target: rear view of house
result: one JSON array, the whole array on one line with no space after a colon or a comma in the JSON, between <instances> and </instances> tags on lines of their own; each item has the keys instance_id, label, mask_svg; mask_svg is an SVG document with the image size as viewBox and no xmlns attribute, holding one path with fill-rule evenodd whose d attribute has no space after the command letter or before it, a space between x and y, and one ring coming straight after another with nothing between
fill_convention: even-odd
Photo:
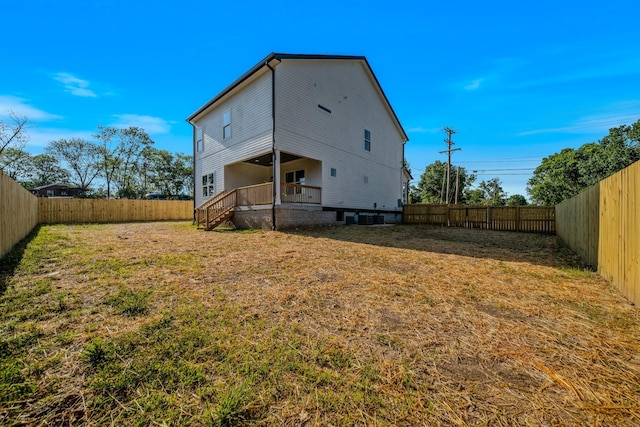
<instances>
[{"instance_id":1,"label":"rear view of house","mask_svg":"<svg viewBox=\"0 0 640 427\"><path fill-rule=\"evenodd\" d=\"M404 145L408 138L364 56L298 55L272 53L186 119L193 127L195 187L195 199L198 225L210 230L226 219L232 219L236 226L279 229L301 225L323 225L344 224L348 217L358 214L376 213L383 216L386 222L400 221L409 176L404 167Z\"/></svg>"}]
</instances>

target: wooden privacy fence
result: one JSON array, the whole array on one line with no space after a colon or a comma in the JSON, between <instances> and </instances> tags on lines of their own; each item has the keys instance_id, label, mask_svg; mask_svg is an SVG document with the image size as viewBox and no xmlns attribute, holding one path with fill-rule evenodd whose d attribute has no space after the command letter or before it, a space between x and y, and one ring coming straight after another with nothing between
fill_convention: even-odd
<instances>
[{"instance_id":1,"label":"wooden privacy fence","mask_svg":"<svg viewBox=\"0 0 640 427\"><path fill-rule=\"evenodd\" d=\"M457 227L474 228L496 230L555 234L555 209L551 207L533 207L527 206L505 207L493 207L454 205L409 204L403 207L403 222L418 224L433 224Z\"/></svg>"},{"instance_id":2,"label":"wooden privacy fence","mask_svg":"<svg viewBox=\"0 0 640 427\"><path fill-rule=\"evenodd\" d=\"M180 220L189 220L193 218L193 201L162 200L92 199L38 198L38 222L42 224L67 223L118 222L143 221Z\"/></svg>"},{"instance_id":3,"label":"wooden privacy fence","mask_svg":"<svg viewBox=\"0 0 640 427\"><path fill-rule=\"evenodd\" d=\"M637 305L640 305L640 219L638 199L640 198L640 161L598 183L571 199L564 201L557 206L558 236L606 279L616 286L624 296Z\"/></svg>"},{"instance_id":4,"label":"wooden privacy fence","mask_svg":"<svg viewBox=\"0 0 640 427\"><path fill-rule=\"evenodd\" d=\"M33 195L14 180L10 178L0 171L0 257L4 256L14 245L28 235L31 230L37 225L38 219L38 206L37 199Z\"/></svg>"}]
</instances>

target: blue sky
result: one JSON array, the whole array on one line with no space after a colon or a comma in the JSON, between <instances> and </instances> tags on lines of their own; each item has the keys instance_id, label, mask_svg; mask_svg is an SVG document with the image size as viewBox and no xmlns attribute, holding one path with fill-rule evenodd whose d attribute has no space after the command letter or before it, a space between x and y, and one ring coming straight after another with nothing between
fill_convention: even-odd
<instances>
[{"instance_id":1,"label":"blue sky","mask_svg":"<svg viewBox=\"0 0 640 427\"><path fill-rule=\"evenodd\" d=\"M28 115L31 124L28 150L37 155L50 140L74 137L90 138L98 126L139 126L145 128L160 148L175 152L191 153L191 129L184 119L270 52L359 55L366 56L410 139L404 151L417 181L426 166L436 160L446 161L443 127L456 129L453 163L479 173L479 180L499 177L508 194L525 194L526 181L544 156L602 138L612 127L640 120L640 28L635 22L640 10L638 1L574 2L540 0L536 2L476 1L439 2L421 1L243 1L172 1L122 0L98 1L0 0L2 59L0 70L0 114L8 109Z\"/></svg>"}]
</instances>

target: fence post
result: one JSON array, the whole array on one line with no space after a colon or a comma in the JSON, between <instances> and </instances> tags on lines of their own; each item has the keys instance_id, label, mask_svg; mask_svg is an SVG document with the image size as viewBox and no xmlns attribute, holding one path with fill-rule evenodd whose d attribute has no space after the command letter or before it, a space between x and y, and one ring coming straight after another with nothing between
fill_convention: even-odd
<instances>
[{"instance_id":1,"label":"fence post","mask_svg":"<svg viewBox=\"0 0 640 427\"><path fill-rule=\"evenodd\" d=\"M486 221L486 227L487 229L491 229L490 212L491 207L489 206L487 206Z\"/></svg>"}]
</instances>

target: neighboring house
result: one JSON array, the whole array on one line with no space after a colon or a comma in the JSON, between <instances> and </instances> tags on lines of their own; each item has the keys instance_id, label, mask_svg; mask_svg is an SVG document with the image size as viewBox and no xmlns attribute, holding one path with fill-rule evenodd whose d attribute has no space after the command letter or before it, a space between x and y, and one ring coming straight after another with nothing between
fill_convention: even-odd
<instances>
[{"instance_id":1,"label":"neighboring house","mask_svg":"<svg viewBox=\"0 0 640 427\"><path fill-rule=\"evenodd\" d=\"M65 197L72 198L81 196L85 192L82 188L61 183L56 183L47 185L35 187L30 189L31 193L39 197Z\"/></svg>"},{"instance_id":2,"label":"neighboring house","mask_svg":"<svg viewBox=\"0 0 640 427\"><path fill-rule=\"evenodd\" d=\"M279 229L301 225L325 225L344 224L348 216L372 213L383 214L386 222L400 222L410 176L404 167L404 145L408 138L371 68L365 56L299 55L272 53L186 119L193 127L195 189L195 205L198 225L209 230L230 217L238 228L257 227Z\"/></svg>"}]
</instances>

